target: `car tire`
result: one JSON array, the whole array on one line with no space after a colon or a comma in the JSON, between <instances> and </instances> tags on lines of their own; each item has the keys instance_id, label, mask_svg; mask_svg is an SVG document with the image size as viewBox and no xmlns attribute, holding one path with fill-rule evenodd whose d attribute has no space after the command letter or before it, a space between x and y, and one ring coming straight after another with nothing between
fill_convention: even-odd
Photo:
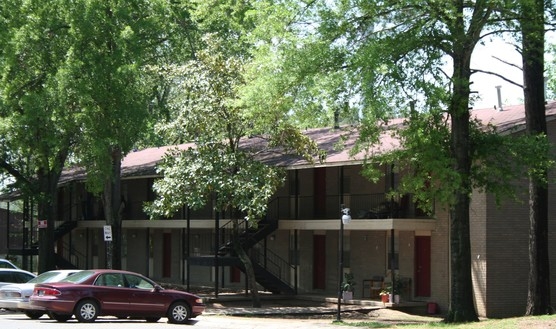
<instances>
[{"instance_id":1,"label":"car tire","mask_svg":"<svg viewBox=\"0 0 556 329\"><path fill-rule=\"evenodd\" d=\"M187 321L190 317L191 311L190 313L190 308L188 304L184 302L176 302L172 304L168 310L168 312L167 316L170 323L179 324L183 324L187 322Z\"/></svg>"},{"instance_id":2,"label":"car tire","mask_svg":"<svg viewBox=\"0 0 556 329\"><path fill-rule=\"evenodd\" d=\"M49 314L50 317L58 322L67 322L72 316L72 314L62 314L51 312Z\"/></svg>"},{"instance_id":3,"label":"car tire","mask_svg":"<svg viewBox=\"0 0 556 329\"><path fill-rule=\"evenodd\" d=\"M44 312L38 311L25 311L24 314L29 318L34 320L39 319L43 314L44 316Z\"/></svg>"},{"instance_id":4,"label":"car tire","mask_svg":"<svg viewBox=\"0 0 556 329\"><path fill-rule=\"evenodd\" d=\"M99 313L99 306L95 301L88 299L79 302L75 308L74 314L76 318L79 322L83 322L90 323L95 321Z\"/></svg>"},{"instance_id":5,"label":"car tire","mask_svg":"<svg viewBox=\"0 0 556 329\"><path fill-rule=\"evenodd\" d=\"M155 323L159 321L160 317L147 317L145 318L146 322L151 323Z\"/></svg>"}]
</instances>

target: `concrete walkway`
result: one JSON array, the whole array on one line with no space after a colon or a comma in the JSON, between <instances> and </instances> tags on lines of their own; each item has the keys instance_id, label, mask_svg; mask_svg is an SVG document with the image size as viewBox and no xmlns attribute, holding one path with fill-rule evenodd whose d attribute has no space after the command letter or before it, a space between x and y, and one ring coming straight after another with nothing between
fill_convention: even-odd
<instances>
[{"instance_id":1,"label":"concrete walkway","mask_svg":"<svg viewBox=\"0 0 556 329\"><path fill-rule=\"evenodd\" d=\"M298 315L337 314L338 311L337 298L317 295L299 295L293 296L271 295L265 295L261 296L262 308L253 308L251 305L251 299L243 295L221 295L217 298L206 296L203 297L207 306L207 308L204 314L209 315L247 315L254 316L259 315L263 316L276 315ZM402 310L405 308L422 308L423 312L417 313L424 313L425 308L425 304L415 302L398 304L398 305L372 300L350 300L342 303L340 310L342 312L350 312L355 311L367 313L371 311L387 308Z\"/></svg>"}]
</instances>

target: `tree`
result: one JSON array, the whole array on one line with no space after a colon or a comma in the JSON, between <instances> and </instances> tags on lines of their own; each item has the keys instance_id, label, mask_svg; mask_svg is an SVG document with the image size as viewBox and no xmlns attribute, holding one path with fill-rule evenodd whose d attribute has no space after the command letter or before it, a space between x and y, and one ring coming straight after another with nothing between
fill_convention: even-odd
<instances>
[{"instance_id":1,"label":"tree","mask_svg":"<svg viewBox=\"0 0 556 329\"><path fill-rule=\"evenodd\" d=\"M533 158L538 159L530 149L541 150L544 146L527 139L500 136L493 127L483 127L472 119L469 109L472 103L470 79L474 71L471 66L471 57L477 44L488 40L489 36L500 32L498 22L514 18L506 15L504 2L479 0L475 1L345 1L337 2L319 1L303 2L291 0L272 5L269 1L259 5L263 14L258 38L267 42L260 42L254 73L245 94L253 104L286 104L279 111L298 121L298 113L304 113L305 104L312 103L309 110L319 117L319 105L332 111L339 105L328 105L327 99L340 99L347 109L342 109L344 117L358 112L361 124L359 142L353 153L367 150L379 142L378 135L391 118L400 114L408 118L396 133L401 141L401 149L386 155L367 153L365 171L371 180L377 178L374 164L383 162L395 165L400 172L408 173L400 183L399 191L414 193L423 208L429 208L435 201L448 207L450 220L451 283L450 304L445 321L450 322L466 322L479 320L474 306L471 270L469 207L473 189L496 193L498 197L513 193L513 184ZM528 155L511 163L505 157L518 147ZM334 81L327 84L321 81Z\"/></svg>"},{"instance_id":2,"label":"tree","mask_svg":"<svg viewBox=\"0 0 556 329\"><path fill-rule=\"evenodd\" d=\"M202 36L193 59L183 64L166 68L168 78L174 86L170 95L171 119L159 125L159 131L174 142L191 142L191 146L184 150L175 150L167 155L164 162L159 168L164 177L156 181L153 187L158 197L147 207L152 218L168 217L184 205L196 210L212 199L215 213L228 214L236 229L232 244L236 253L244 265L254 307L261 307L254 270L250 259L239 242L237 229L241 220L248 219L250 226L255 226L265 214L269 200L283 180L283 172L278 168L265 165L257 158L257 154L267 148L279 146L310 158L316 153L316 145L287 123L273 122L273 127L261 125L238 99L237 90L244 82L242 74L245 62L249 60L249 45L244 38L251 25L246 15L250 8L248 3L214 1L210 2L199 2L192 16L199 25L199 32Z\"/></svg>"},{"instance_id":3,"label":"tree","mask_svg":"<svg viewBox=\"0 0 556 329\"><path fill-rule=\"evenodd\" d=\"M544 84L544 77L545 9L543 0L521 0L520 4L521 20L520 18L522 46L525 108L527 133L540 139L545 139L547 132L545 109ZM526 315L553 314L550 295L550 278L548 224L548 170L543 170L535 175L529 175L529 205L530 209L529 218L530 222L529 245L529 261L530 269L528 283L528 291ZM547 149L544 154L549 158L549 153Z\"/></svg>"},{"instance_id":4,"label":"tree","mask_svg":"<svg viewBox=\"0 0 556 329\"><path fill-rule=\"evenodd\" d=\"M14 1L3 1L0 5L1 18L3 27L0 33L0 63L2 70L0 74L0 147L1 155L0 166L3 172L9 174L15 181L12 188L18 190L24 198L37 203L37 215L39 219L47 221L47 228L39 230L39 261L38 272L44 272L55 268L53 236L55 221L57 214L56 204L58 179L77 135L80 111L60 86L60 67L64 60L69 39L67 23L61 19L66 8L58 1L43 2L39 1Z\"/></svg>"},{"instance_id":5,"label":"tree","mask_svg":"<svg viewBox=\"0 0 556 329\"><path fill-rule=\"evenodd\" d=\"M87 170L87 183L90 190L102 196L106 224L112 226L114 240L107 247L107 268L121 268L121 221L126 201L120 192L121 160L132 148L146 128L151 109L156 105L157 71L150 67L162 64L172 53L178 59L178 38L184 34L177 22L180 8L164 0L151 1L141 0L118 1L92 0L69 6L66 19L72 39L64 68L64 89L73 96L83 113L82 131L75 153L80 162Z\"/></svg>"}]
</instances>

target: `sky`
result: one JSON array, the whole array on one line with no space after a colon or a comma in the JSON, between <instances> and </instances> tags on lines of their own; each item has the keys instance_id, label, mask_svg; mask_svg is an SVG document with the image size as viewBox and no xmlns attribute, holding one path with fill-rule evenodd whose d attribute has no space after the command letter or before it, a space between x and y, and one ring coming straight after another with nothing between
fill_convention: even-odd
<instances>
[{"instance_id":1,"label":"sky","mask_svg":"<svg viewBox=\"0 0 556 329\"><path fill-rule=\"evenodd\" d=\"M521 68L521 56L514 46L511 45L512 40L498 39L484 45L477 45L473 54L471 64L471 69L478 69L495 72L521 85L523 84L523 80ZM503 106L514 105L523 103L523 91L521 88L509 83L498 77L491 75L479 73L474 73L472 77L473 84L471 86L471 90L476 92L481 99L472 104L474 109L492 108L496 105L498 108L498 99L496 86L501 86L501 98ZM546 35L548 43L556 43L556 35L554 33ZM506 62L512 63L515 67L504 63L494 58L495 56ZM545 56L546 61L551 59Z\"/></svg>"},{"instance_id":2,"label":"sky","mask_svg":"<svg viewBox=\"0 0 556 329\"><path fill-rule=\"evenodd\" d=\"M494 72L503 76L521 85L523 83L522 72L518 67L521 67L521 57L514 47L503 40L500 39L484 45L477 45L472 57L471 68ZM492 75L480 73L476 73L472 75L472 83L471 88L481 99L474 103L473 108L477 109L498 107L498 99L496 86L500 86L502 105L514 105L523 103L523 93L522 89L498 77ZM516 67L502 62L502 61L518 66ZM503 61L494 58L496 57Z\"/></svg>"}]
</instances>

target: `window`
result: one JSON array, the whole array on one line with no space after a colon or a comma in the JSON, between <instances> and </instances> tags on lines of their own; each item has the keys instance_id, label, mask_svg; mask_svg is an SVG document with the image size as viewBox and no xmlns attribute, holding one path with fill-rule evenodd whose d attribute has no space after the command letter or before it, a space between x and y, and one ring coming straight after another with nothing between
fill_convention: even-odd
<instances>
[{"instance_id":1,"label":"window","mask_svg":"<svg viewBox=\"0 0 556 329\"><path fill-rule=\"evenodd\" d=\"M149 290L155 289L152 283L146 280L145 279L135 275L126 274L125 277L126 282L127 280L127 285L129 288L133 288Z\"/></svg>"},{"instance_id":2,"label":"window","mask_svg":"<svg viewBox=\"0 0 556 329\"><path fill-rule=\"evenodd\" d=\"M107 273L99 276L96 281L94 285L100 286L119 287L123 287L125 286L123 278L121 274L115 273Z\"/></svg>"}]
</instances>

